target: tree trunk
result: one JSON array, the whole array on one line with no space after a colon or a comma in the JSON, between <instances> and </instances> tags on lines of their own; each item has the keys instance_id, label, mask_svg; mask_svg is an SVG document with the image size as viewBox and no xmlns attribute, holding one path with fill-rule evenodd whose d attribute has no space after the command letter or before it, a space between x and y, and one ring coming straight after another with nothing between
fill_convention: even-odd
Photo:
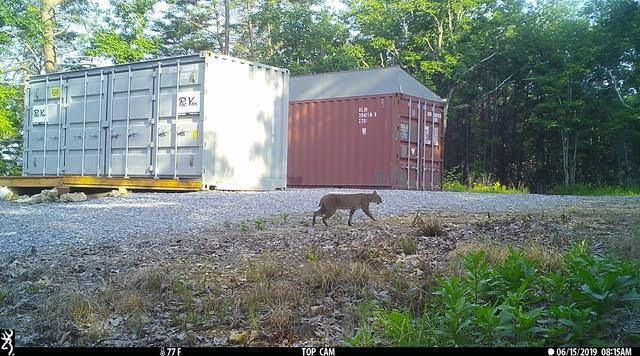
<instances>
[{"instance_id":1,"label":"tree trunk","mask_svg":"<svg viewBox=\"0 0 640 356\"><path fill-rule=\"evenodd\" d=\"M221 36L222 26L221 22L221 18L218 6L219 4L216 0L212 0L213 6L213 15L214 13L216 31L215 32L216 36L215 37L219 47L220 53L224 54L225 49L223 37Z\"/></svg>"},{"instance_id":2,"label":"tree trunk","mask_svg":"<svg viewBox=\"0 0 640 356\"><path fill-rule=\"evenodd\" d=\"M249 46L249 55L250 57L254 57L253 48L254 47L253 40L253 26L251 16L251 10L250 3L248 0L246 3L247 23L247 27Z\"/></svg>"},{"instance_id":3,"label":"tree trunk","mask_svg":"<svg viewBox=\"0 0 640 356\"><path fill-rule=\"evenodd\" d=\"M226 55L229 55L230 34L230 15L229 0L224 0L225 21L224 28L224 48L222 53Z\"/></svg>"},{"instance_id":4,"label":"tree trunk","mask_svg":"<svg viewBox=\"0 0 640 356\"><path fill-rule=\"evenodd\" d=\"M561 133L562 148L562 159L564 178L564 187L568 187L570 182L569 175L569 149L568 134L566 129L562 129L560 133Z\"/></svg>"},{"instance_id":5,"label":"tree trunk","mask_svg":"<svg viewBox=\"0 0 640 356\"><path fill-rule=\"evenodd\" d=\"M576 180L575 178L576 176L576 166L577 166L576 162L577 150L578 139L578 135L577 132L574 136L574 145L573 150L572 159L570 167L570 174L569 178L570 184L575 184Z\"/></svg>"},{"instance_id":6,"label":"tree trunk","mask_svg":"<svg viewBox=\"0 0 640 356\"><path fill-rule=\"evenodd\" d=\"M55 24L54 20L55 14L55 8L60 4L62 0L43 0L40 15L41 17L43 33L42 44L43 57L45 70L48 74L57 70L57 58L55 46L55 35L54 30Z\"/></svg>"}]
</instances>

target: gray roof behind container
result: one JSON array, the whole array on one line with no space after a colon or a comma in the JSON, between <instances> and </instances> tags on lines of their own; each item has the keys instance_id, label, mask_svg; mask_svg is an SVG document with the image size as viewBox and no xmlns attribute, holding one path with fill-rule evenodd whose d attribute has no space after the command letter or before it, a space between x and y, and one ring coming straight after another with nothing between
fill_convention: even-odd
<instances>
[{"instance_id":1,"label":"gray roof behind container","mask_svg":"<svg viewBox=\"0 0 640 356\"><path fill-rule=\"evenodd\" d=\"M399 67L393 67L379 68L364 70L325 73L290 77L290 101L298 101L347 97L401 93L434 101L441 102L442 98L426 87Z\"/></svg>"}]
</instances>

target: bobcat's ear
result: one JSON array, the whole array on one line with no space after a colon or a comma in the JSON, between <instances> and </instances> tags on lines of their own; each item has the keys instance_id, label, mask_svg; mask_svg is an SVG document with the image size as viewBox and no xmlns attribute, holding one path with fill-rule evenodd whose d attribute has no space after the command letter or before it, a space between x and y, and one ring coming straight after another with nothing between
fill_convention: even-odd
<instances>
[{"instance_id":1,"label":"bobcat's ear","mask_svg":"<svg viewBox=\"0 0 640 356\"><path fill-rule=\"evenodd\" d=\"M376 191L374 190L373 194L376 194Z\"/></svg>"}]
</instances>

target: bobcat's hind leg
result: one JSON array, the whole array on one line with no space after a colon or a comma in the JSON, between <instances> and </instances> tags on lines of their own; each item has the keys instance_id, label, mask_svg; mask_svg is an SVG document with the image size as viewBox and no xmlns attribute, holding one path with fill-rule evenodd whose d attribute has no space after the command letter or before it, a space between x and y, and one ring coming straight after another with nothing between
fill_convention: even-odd
<instances>
[{"instance_id":1,"label":"bobcat's hind leg","mask_svg":"<svg viewBox=\"0 0 640 356\"><path fill-rule=\"evenodd\" d=\"M348 225L351 226L352 226L352 218L354 214L357 209L351 209L349 213Z\"/></svg>"},{"instance_id":2,"label":"bobcat's hind leg","mask_svg":"<svg viewBox=\"0 0 640 356\"><path fill-rule=\"evenodd\" d=\"M327 223L327 219L328 219L334 215L336 211L335 209L331 209L333 210L326 211L322 219L323 223L327 226L330 226Z\"/></svg>"},{"instance_id":3,"label":"bobcat's hind leg","mask_svg":"<svg viewBox=\"0 0 640 356\"><path fill-rule=\"evenodd\" d=\"M313 215L312 226L315 226L316 220L316 216L321 215L323 215L323 210L322 208L320 209L319 210L314 212Z\"/></svg>"}]
</instances>

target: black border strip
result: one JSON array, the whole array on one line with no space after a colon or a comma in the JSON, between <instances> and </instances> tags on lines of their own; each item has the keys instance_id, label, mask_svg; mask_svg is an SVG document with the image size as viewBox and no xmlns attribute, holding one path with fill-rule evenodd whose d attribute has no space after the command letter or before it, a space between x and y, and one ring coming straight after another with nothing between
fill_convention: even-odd
<instances>
[{"instance_id":1,"label":"black border strip","mask_svg":"<svg viewBox=\"0 0 640 356\"><path fill-rule=\"evenodd\" d=\"M159 347L144 347L136 348L132 347L120 348L96 347L98 348L72 347L65 348L57 347L50 348L40 347L15 347L13 356L46 355L124 355L128 354L162 356L230 355L253 354L313 356L369 355L373 353L388 352L422 356L426 354L447 355L457 355L471 353L485 353L493 355L527 355L548 356L552 355L550 349L554 350L553 356L630 356L624 350L631 350L631 355L640 356L640 347L604 348L600 347L594 348L565 347L509 348L483 348L479 347L447 348L429 348L425 347L407 348L359 348L314 346L316 347L220 347L179 347L168 346L163 348ZM598 350L594 354L584 350ZM614 349L619 349L616 353ZM0 351L0 356L4 355Z\"/></svg>"}]
</instances>

